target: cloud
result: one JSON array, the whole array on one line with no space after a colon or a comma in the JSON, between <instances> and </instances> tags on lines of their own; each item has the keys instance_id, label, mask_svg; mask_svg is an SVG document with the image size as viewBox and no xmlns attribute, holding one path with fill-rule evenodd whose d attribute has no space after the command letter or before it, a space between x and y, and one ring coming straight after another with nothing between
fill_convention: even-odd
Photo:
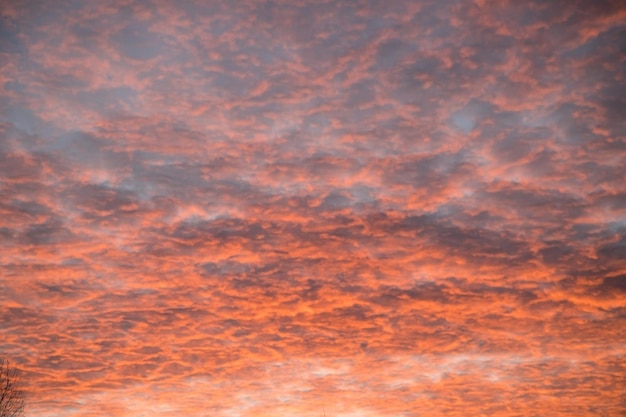
<instances>
[{"instance_id":1,"label":"cloud","mask_svg":"<svg viewBox=\"0 0 626 417\"><path fill-rule=\"evenodd\" d=\"M618 1L508 3L485 1L335 1L147 2L122 4L114 0L95 4L14 2L0 5L0 281L0 350L23 369L31 391L30 410L39 415L296 415L375 416L579 413L610 416L622 412L623 341L626 208L623 108L624 9Z\"/></svg>"}]
</instances>

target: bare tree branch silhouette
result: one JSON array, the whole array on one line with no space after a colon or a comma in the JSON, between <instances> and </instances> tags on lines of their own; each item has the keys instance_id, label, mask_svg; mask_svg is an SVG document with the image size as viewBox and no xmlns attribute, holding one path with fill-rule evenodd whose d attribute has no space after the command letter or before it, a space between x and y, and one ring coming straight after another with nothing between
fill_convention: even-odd
<instances>
[{"instance_id":1,"label":"bare tree branch silhouette","mask_svg":"<svg viewBox=\"0 0 626 417\"><path fill-rule=\"evenodd\" d=\"M18 370L12 366L8 359L0 358L0 417L20 417L24 416L25 403L24 402L23 392L20 385L19 374Z\"/></svg>"}]
</instances>

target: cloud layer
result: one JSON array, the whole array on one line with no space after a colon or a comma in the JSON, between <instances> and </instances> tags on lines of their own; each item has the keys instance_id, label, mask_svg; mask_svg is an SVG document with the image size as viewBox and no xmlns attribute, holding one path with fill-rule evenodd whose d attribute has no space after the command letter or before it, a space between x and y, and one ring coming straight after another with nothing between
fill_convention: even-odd
<instances>
[{"instance_id":1,"label":"cloud layer","mask_svg":"<svg viewBox=\"0 0 626 417\"><path fill-rule=\"evenodd\" d=\"M622 388L626 385L626 127L626 9L617 1L364 1L112 1L3 2L0 35L0 351L19 364L29 387L29 414L39 416L333 416L611 416L626 412Z\"/></svg>"}]
</instances>

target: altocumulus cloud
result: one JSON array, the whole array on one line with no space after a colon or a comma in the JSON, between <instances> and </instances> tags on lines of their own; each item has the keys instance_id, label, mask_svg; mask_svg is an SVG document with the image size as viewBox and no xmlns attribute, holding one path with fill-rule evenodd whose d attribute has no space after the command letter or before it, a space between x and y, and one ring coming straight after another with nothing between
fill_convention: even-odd
<instances>
[{"instance_id":1,"label":"altocumulus cloud","mask_svg":"<svg viewBox=\"0 0 626 417\"><path fill-rule=\"evenodd\" d=\"M617 415L624 412L626 320L626 126L624 122L626 10L619 1L496 2L492 1L182 1L31 2L18 0L0 5L0 349L22 368L30 388L29 411L37 416L231 416L320 415L323 409L334 416Z\"/></svg>"}]
</instances>

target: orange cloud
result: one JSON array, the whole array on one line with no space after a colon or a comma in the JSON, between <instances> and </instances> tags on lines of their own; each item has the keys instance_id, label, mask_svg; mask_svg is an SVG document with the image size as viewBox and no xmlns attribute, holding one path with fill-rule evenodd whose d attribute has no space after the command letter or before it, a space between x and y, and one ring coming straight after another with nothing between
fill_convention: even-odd
<instances>
[{"instance_id":1,"label":"orange cloud","mask_svg":"<svg viewBox=\"0 0 626 417\"><path fill-rule=\"evenodd\" d=\"M617 415L623 412L626 275L626 211L623 53L624 9L616 0L596 4L531 2L365 1L117 2L37 6L26 0L0 6L0 196L0 350L23 370L30 414L42 416L321 416L414 416Z\"/></svg>"}]
</instances>

